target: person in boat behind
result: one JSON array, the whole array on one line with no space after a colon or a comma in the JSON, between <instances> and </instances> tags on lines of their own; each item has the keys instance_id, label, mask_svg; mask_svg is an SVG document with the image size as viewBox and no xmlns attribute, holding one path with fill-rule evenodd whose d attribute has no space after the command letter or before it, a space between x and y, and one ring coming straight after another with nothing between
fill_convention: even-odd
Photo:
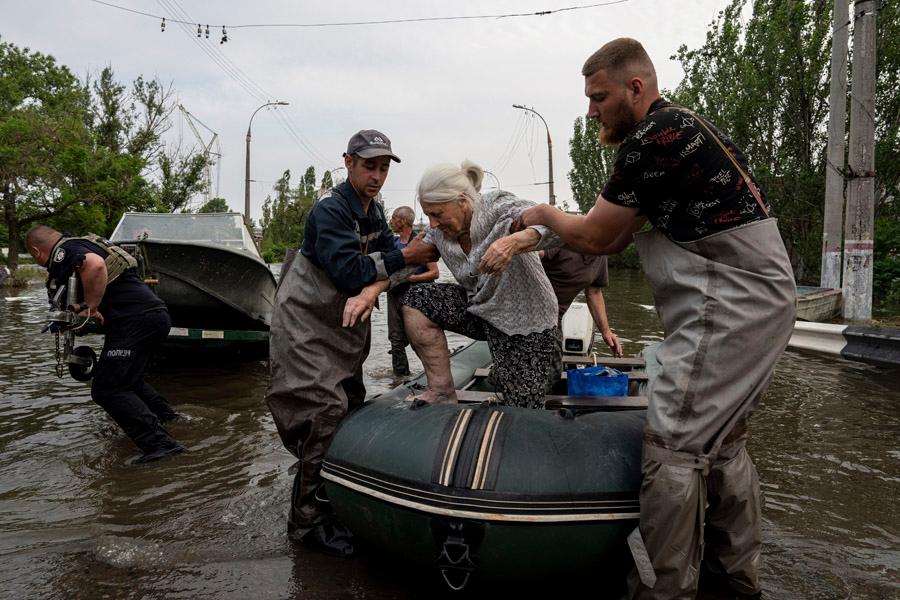
<instances>
[{"instance_id":1,"label":"person in boat behind","mask_svg":"<svg viewBox=\"0 0 900 600\"><path fill-rule=\"evenodd\" d=\"M541 262L556 295L559 308L559 323L578 294L583 291L589 311L604 341L616 357L621 357L623 353L621 343L610 327L602 288L608 287L608 272L607 257L584 254L560 247L547 249L541 252Z\"/></svg>"},{"instance_id":2,"label":"person in boat behind","mask_svg":"<svg viewBox=\"0 0 900 600\"><path fill-rule=\"evenodd\" d=\"M371 327L366 321L378 297L370 294L370 285L409 265L422 265L434 260L432 248L418 241L398 250L377 197L393 161L399 162L386 135L374 130L362 130L351 137L343 160L349 177L315 204L305 225L304 240L277 291L270 332L270 381L265 398L283 444L299 461L292 491L287 536L316 550L343 557L354 554L352 535L332 517L322 490L321 465L335 431L348 410L363 403L365 396L362 367L370 349Z\"/></svg>"},{"instance_id":3,"label":"person in boat behind","mask_svg":"<svg viewBox=\"0 0 900 600\"><path fill-rule=\"evenodd\" d=\"M388 336L391 347L392 367L395 376L401 377L410 375L406 349L409 343L404 327L401 309L401 298L412 284L435 281L439 275L438 267L436 262L431 262L424 266L420 267L407 279L407 283L395 286L390 289L387 296L388 304L387 310ZM413 227L415 216L414 210L408 206L400 206L392 212L390 222L391 229L396 233L395 242L397 248L401 249L407 246L413 239Z\"/></svg>"},{"instance_id":4,"label":"person in boat behind","mask_svg":"<svg viewBox=\"0 0 900 600\"><path fill-rule=\"evenodd\" d=\"M482 272L482 256L494 241L508 234L510 223L535 204L500 189L482 195L479 191L484 175L482 168L470 162L460 165L437 165L425 172L418 185L419 203L431 222L423 240L435 246L458 283L431 283L414 286L402 298L406 330L413 347L423 362L430 390L421 399L434 402L456 402L445 329L474 339L487 340L494 363L497 390L505 403L523 407L541 408L547 387L559 375L561 356L558 335L556 297L536 253L517 254L503 272L494 273ZM557 240L545 228L536 226L525 233L519 243L537 249Z\"/></svg>"}]
</instances>

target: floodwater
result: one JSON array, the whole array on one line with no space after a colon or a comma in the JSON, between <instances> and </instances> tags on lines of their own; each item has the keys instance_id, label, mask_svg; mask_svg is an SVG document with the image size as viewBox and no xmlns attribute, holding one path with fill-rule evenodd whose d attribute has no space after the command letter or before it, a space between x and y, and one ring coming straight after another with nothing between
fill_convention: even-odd
<instances>
[{"instance_id":1,"label":"floodwater","mask_svg":"<svg viewBox=\"0 0 900 600\"><path fill-rule=\"evenodd\" d=\"M42 286L31 286L0 300L0 598L175 598L182 599L295 598L428 598L443 592L434 578L371 556L345 561L321 556L293 546L285 538L285 517L292 477L287 471L294 460L282 447L264 402L268 366L261 360L196 365L191 358L158 362L147 377L189 420L171 425L171 431L190 451L151 465L127 466L137 449L90 399L88 385L54 377L53 337L39 334L46 306ZM759 468L764 495L765 597L779 599L900 599L900 374L818 355L788 351L782 359L770 390L753 420L750 448ZM630 355L662 336L644 280L637 272L613 272L606 298L611 321ZM392 387L384 312L373 315L373 348L365 370L370 394ZM583 597L563 583L557 597ZM604 585L600 582L584 597L596 597ZM466 341L454 335L451 347ZM410 351L412 368L420 366ZM101 340L86 338L98 348Z\"/></svg>"}]
</instances>

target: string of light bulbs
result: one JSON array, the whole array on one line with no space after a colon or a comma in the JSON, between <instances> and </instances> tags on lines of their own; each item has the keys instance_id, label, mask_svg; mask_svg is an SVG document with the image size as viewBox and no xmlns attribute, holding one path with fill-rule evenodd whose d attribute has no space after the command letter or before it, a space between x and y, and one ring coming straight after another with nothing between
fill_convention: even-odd
<instances>
[{"instance_id":1,"label":"string of light bulbs","mask_svg":"<svg viewBox=\"0 0 900 600\"><path fill-rule=\"evenodd\" d=\"M589 9L625 3L630 0L608 0L602 2L529 12L493 14L402 18L368 21L325 22L315 23L269 23L247 24L230 24L212 25L214 31L221 27L220 45L229 42L227 29L284 27L291 28L311 28L379 25L464 20L514 18L547 16L555 13ZM89 0L94 3L157 20L160 22L160 31L165 33L167 23L177 23L197 27L196 37L210 38L211 25L174 19L163 16L134 9L101 0Z\"/></svg>"}]
</instances>

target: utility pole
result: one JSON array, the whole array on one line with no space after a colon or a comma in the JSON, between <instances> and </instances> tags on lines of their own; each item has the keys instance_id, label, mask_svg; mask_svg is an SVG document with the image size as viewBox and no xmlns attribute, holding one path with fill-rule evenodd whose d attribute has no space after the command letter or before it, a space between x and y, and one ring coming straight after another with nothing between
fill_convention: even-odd
<instances>
[{"instance_id":1,"label":"utility pole","mask_svg":"<svg viewBox=\"0 0 900 600\"><path fill-rule=\"evenodd\" d=\"M846 141L846 103L848 43L848 0L833 0L833 32L831 58L830 104L828 131L822 257L820 283L821 287L832 289L841 289L841 242L843 226L845 154Z\"/></svg>"},{"instance_id":2,"label":"utility pole","mask_svg":"<svg viewBox=\"0 0 900 600\"><path fill-rule=\"evenodd\" d=\"M555 199L553 173L552 150L552 143L548 125L542 115L532 108L517 104L513 104L513 108L521 109L534 114L538 116L545 126L547 137L548 153L549 175L549 203L551 206L555 206Z\"/></svg>"},{"instance_id":3,"label":"utility pole","mask_svg":"<svg viewBox=\"0 0 900 600\"><path fill-rule=\"evenodd\" d=\"M287 105L290 103L280 101L268 102L258 107L251 116L248 126L246 137L245 172L245 191L244 222L248 229L250 229L250 149L252 121L258 111L268 106L274 106Z\"/></svg>"},{"instance_id":4,"label":"utility pole","mask_svg":"<svg viewBox=\"0 0 900 600\"><path fill-rule=\"evenodd\" d=\"M876 17L877 5L875 0L856 0L853 10L854 29L853 33L852 78L848 167L847 204L844 249L844 318L851 321L870 320L872 315L874 224L874 132L876 65Z\"/></svg>"}]
</instances>

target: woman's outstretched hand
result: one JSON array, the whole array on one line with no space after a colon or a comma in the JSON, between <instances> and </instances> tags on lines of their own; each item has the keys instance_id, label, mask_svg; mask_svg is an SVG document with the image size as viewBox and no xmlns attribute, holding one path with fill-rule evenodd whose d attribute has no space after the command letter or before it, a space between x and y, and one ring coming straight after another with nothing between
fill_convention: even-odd
<instances>
[{"instance_id":1,"label":"woman's outstretched hand","mask_svg":"<svg viewBox=\"0 0 900 600\"><path fill-rule=\"evenodd\" d=\"M517 245L512 236L506 236L493 242L485 252L479 264L480 271L484 273L493 273L501 271L509 264L515 255Z\"/></svg>"}]
</instances>

